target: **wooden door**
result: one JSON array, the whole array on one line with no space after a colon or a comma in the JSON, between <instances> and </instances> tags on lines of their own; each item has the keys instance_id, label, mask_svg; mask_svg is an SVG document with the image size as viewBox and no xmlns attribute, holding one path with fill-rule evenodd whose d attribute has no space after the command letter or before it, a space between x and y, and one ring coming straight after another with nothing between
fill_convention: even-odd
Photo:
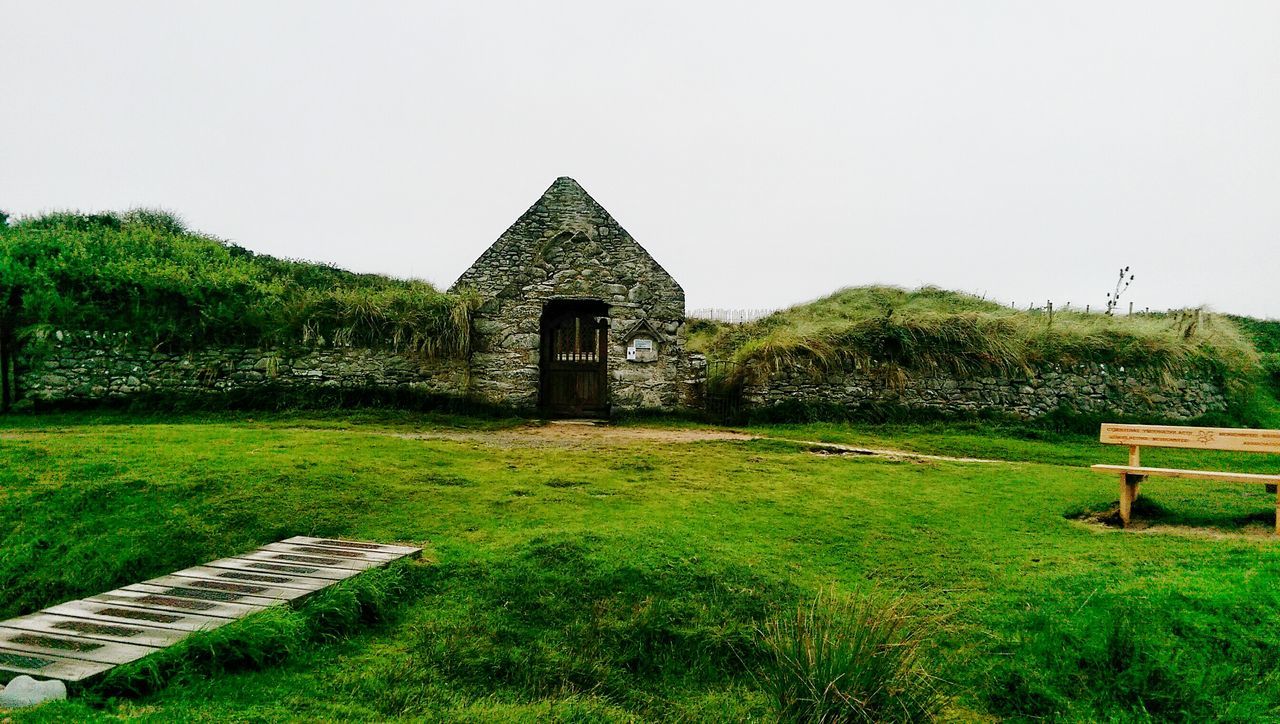
<instances>
[{"instance_id":1,"label":"wooden door","mask_svg":"<svg viewBox=\"0 0 1280 724\"><path fill-rule=\"evenodd\" d=\"M547 414L558 416L601 416L607 414L607 367L608 321L601 303L550 303L544 315L542 330L542 385L541 404Z\"/></svg>"}]
</instances>

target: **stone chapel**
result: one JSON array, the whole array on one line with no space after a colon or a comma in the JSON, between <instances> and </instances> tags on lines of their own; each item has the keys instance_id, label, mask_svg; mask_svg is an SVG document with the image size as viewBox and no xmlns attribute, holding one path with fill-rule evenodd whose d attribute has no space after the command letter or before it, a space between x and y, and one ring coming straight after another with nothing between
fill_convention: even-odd
<instances>
[{"instance_id":1,"label":"stone chapel","mask_svg":"<svg viewBox=\"0 0 1280 724\"><path fill-rule=\"evenodd\" d=\"M680 284L572 178L560 177L454 283L452 290L472 289L483 302L473 317L470 391L476 399L538 411L555 416L601 417L617 411L644 408L672 409L686 405L691 392L694 361L684 352L685 296Z\"/></svg>"}]
</instances>

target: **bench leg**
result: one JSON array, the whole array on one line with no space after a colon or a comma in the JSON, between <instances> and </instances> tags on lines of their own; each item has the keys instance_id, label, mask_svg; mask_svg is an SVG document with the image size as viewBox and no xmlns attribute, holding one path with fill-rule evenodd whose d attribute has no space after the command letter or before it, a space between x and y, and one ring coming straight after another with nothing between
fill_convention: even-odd
<instances>
[{"instance_id":1,"label":"bench leg","mask_svg":"<svg viewBox=\"0 0 1280 724\"><path fill-rule=\"evenodd\" d=\"M1122 522L1122 526L1127 528L1130 522L1132 504L1136 498L1137 493L1139 476L1132 476L1125 474L1120 476L1120 514Z\"/></svg>"},{"instance_id":2,"label":"bench leg","mask_svg":"<svg viewBox=\"0 0 1280 724\"><path fill-rule=\"evenodd\" d=\"M1280 490L1278 490L1276 494L1276 535L1280 535Z\"/></svg>"},{"instance_id":3,"label":"bench leg","mask_svg":"<svg viewBox=\"0 0 1280 724\"><path fill-rule=\"evenodd\" d=\"M1129 466L1134 467L1141 467L1140 456L1140 446L1130 446L1129 451ZM1132 500L1136 500L1140 495L1141 487L1141 483L1145 478L1145 476L1126 476L1133 482L1137 483L1132 489Z\"/></svg>"}]
</instances>

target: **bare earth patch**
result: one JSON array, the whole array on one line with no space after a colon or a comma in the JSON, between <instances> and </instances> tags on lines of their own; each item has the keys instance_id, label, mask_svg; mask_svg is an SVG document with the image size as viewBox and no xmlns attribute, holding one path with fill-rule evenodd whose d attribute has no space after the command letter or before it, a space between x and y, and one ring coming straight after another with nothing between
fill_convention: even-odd
<instances>
[{"instance_id":1,"label":"bare earth patch","mask_svg":"<svg viewBox=\"0 0 1280 724\"><path fill-rule=\"evenodd\" d=\"M1132 517L1128 528L1121 528L1118 503L1103 511L1094 511L1070 518L1077 523L1099 531L1113 531L1137 535L1170 535L1219 540L1236 539L1256 539L1271 540L1275 538L1274 527L1263 523L1251 524L1226 529L1210 525L1186 525L1165 523L1142 518Z\"/></svg>"},{"instance_id":2,"label":"bare earth patch","mask_svg":"<svg viewBox=\"0 0 1280 724\"><path fill-rule=\"evenodd\" d=\"M926 460L956 462L983 463L1006 463L1006 461L978 458L933 455L886 449L864 448L834 443L813 442L787 439L787 441L812 446L810 452L819 455L840 455L873 456L907 460Z\"/></svg>"},{"instance_id":3,"label":"bare earth patch","mask_svg":"<svg viewBox=\"0 0 1280 724\"><path fill-rule=\"evenodd\" d=\"M712 441L751 441L761 437L741 432L703 429L684 429L620 427L583 421L554 421L544 425L533 425L494 431L439 430L417 433L389 433L394 436L407 439L442 440L483 443L503 447L540 447L591 448L623 446L654 443L690 443Z\"/></svg>"}]
</instances>

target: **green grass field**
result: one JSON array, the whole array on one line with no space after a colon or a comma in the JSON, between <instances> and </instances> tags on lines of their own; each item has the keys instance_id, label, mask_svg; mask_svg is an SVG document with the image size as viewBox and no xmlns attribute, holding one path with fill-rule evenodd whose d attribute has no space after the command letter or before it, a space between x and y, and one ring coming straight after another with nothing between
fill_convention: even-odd
<instances>
[{"instance_id":1,"label":"green grass field","mask_svg":"<svg viewBox=\"0 0 1280 724\"><path fill-rule=\"evenodd\" d=\"M1115 505L1116 481L1084 469L1091 462L1122 462L1125 452L1080 436L966 424L901 426L794 425L751 429L768 440L698 440L699 426L645 423L603 430L528 426L508 421L365 412L352 415L151 417L104 414L0 417L0 617L14 616L297 534L411 542L425 546L427 563L408 567L375 621L305 638L247 620L238 646L279 647L265 656L196 657L166 684L137 696L99 688L79 699L13 715L16 721L133 717L161 721L341 719L772 721L777 715L758 675L764 658L758 632L765 622L822 592L901 594L927 627L922 660L948 701L943 718L958 720L1258 721L1280 717L1280 543L1270 535L1275 499L1256 487L1169 480L1145 484L1138 530L1123 531L1077 518ZM1152 450L1143 462L1264 472L1280 470L1267 456ZM816 453L809 440L994 460L979 463Z\"/></svg>"}]
</instances>

